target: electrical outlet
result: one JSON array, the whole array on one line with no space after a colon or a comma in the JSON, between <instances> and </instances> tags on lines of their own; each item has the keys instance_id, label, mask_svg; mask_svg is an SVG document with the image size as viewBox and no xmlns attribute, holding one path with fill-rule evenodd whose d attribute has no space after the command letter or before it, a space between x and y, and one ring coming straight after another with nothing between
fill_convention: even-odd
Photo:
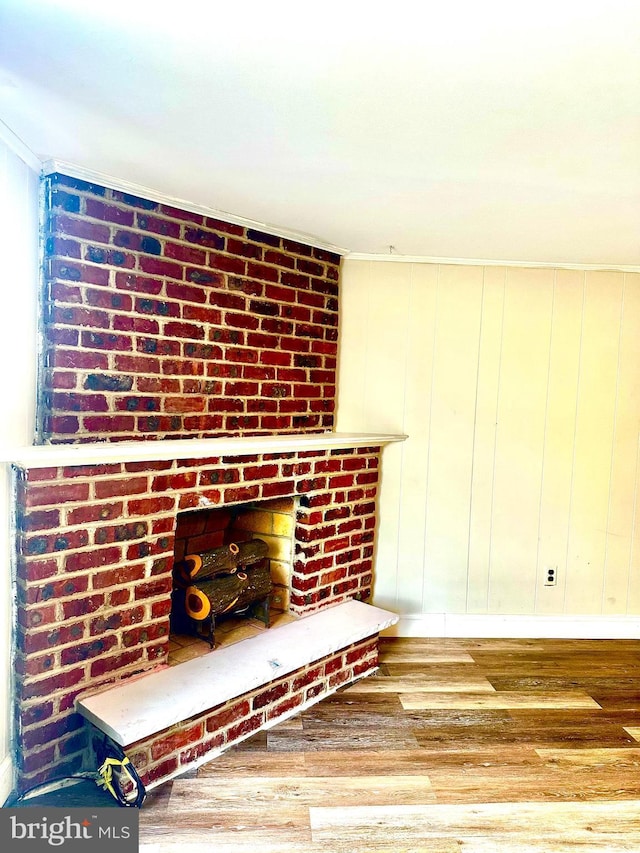
<instances>
[{"instance_id":1,"label":"electrical outlet","mask_svg":"<svg viewBox=\"0 0 640 853\"><path fill-rule=\"evenodd\" d=\"M555 586L557 583L557 566L546 566L545 569L545 575L544 586Z\"/></svg>"}]
</instances>

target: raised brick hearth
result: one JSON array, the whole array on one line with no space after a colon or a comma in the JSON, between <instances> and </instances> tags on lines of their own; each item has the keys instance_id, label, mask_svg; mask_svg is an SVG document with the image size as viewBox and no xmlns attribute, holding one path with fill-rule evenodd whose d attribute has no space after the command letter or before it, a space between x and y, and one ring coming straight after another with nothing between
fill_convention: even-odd
<instances>
[{"instance_id":1,"label":"raised brick hearth","mask_svg":"<svg viewBox=\"0 0 640 853\"><path fill-rule=\"evenodd\" d=\"M371 594L381 442L332 442L336 387L339 257L328 251L55 173L44 179L45 278L42 304L43 342L38 416L41 444L15 463L17 543L16 721L20 788L92 766L91 727L76 710L76 699L167 664L175 536L178 514L286 497L295 499L293 557L287 594L291 615L302 616L352 598L367 601ZM132 745L132 758L146 782L158 782L376 667L376 636L359 639L252 690ZM210 447L247 440L262 440L261 450L215 453Z\"/></svg>"}]
</instances>

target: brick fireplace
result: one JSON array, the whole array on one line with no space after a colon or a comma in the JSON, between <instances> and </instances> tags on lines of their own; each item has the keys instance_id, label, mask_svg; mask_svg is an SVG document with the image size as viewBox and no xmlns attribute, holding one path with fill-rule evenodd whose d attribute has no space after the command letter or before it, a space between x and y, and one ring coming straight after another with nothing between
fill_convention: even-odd
<instances>
[{"instance_id":1,"label":"brick fireplace","mask_svg":"<svg viewBox=\"0 0 640 853\"><path fill-rule=\"evenodd\" d=\"M336 382L339 257L318 249L55 173L44 180L45 268L39 425L42 445L15 462L17 547L16 717L20 788L91 766L92 726L76 711L78 698L167 665L175 529L185 513L281 498L295 499L292 564L287 595L291 613L301 617L350 599L368 600L372 589L377 490L382 442L332 434ZM256 689L205 708L201 713L125 746L147 785L164 779L374 668L377 662L377 636L369 636L336 650Z\"/></svg>"}]
</instances>

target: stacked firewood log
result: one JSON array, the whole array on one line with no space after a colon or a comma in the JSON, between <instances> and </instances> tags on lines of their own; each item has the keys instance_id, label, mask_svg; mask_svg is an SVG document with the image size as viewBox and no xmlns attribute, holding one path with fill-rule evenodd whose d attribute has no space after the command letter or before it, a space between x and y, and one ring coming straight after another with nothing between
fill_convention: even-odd
<instances>
[{"instance_id":1,"label":"stacked firewood log","mask_svg":"<svg viewBox=\"0 0 640 853\"><path fill-rule=\"evenodd\" d=\"M186 624L180 617L180 612L195 624L195 633L204 634L212 646L216 618L227 613L242 613L247 611L268 623L268 601L273 585L270 574L267 543L255 538L245 542L233 543L198 554L189 554L174 566L174 595L173 608L176 613L176 622Z\"/></svg>"}]
</instances>

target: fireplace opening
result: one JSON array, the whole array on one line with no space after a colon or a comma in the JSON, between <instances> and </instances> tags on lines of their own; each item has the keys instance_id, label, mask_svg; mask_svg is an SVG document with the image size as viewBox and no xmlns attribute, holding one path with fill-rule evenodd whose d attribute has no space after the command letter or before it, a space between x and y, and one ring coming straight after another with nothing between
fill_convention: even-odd
<instances>
[{"instance_id":1,"label":"fireplace opening","mask_svg":"<svg viewBox=\"0 0 640 853\"><path fill-rule=\"evenodd\" d=\"M183 512L177 515L175 540L169 663L174 665L253 636L273 626L296 620L289 612L289 603L296 507L297 499L279 498L218 508L209 508Z\"/></svg>"}]
</instances>

